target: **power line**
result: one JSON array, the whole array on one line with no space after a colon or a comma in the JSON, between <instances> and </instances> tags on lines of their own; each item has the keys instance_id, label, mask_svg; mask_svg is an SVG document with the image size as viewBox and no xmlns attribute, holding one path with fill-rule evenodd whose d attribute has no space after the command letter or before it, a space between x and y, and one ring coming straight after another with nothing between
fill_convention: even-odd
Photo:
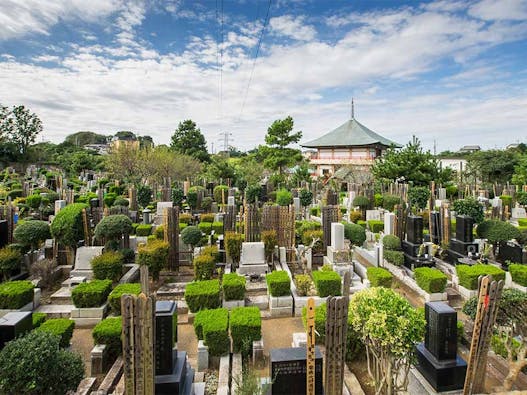
<instances>
[{"instance_id":1,"label":"power line","mask_svg":"<svg viewBox=\"0 0 527 395\"><path fill-rule=\"evenodd\" d=\"M224 4L223 0L220 0L221 4L221 35L220 56L220 109L220 121L223 117L222 106L223 97L222 99L222 94L223 72L223 57L224 35Z\"/></svg>"},{"instance_id":2,"label":"power line","mask_svg":"<svg viewBox=\"0 0 527 395\"><path fill-rule=\"evenodd\" d=\"M256 62L258 58L265 31L269 21L269 17L272 0L269 0L266 14L263 26L260 35L255 55L253 62L251 71L248 83L245 92L240 113L239 118L240 119L244 109L247 98L250 85L252 81L255 68Z\"/></svg>"}]
</instances>

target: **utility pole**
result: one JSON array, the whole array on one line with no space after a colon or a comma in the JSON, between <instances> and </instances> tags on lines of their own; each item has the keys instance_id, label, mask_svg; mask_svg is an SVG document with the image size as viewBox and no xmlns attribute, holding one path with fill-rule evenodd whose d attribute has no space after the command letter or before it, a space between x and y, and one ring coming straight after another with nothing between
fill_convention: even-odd
<instances>
[{"instance_id":1,"label":"utility pole","mask_svg":"<svg viewBox=\"0 0 527 395\"><path fill-rule=\"evenodd\" d=\"M220 133L220 136L222 136L223 146L224 151L227 157L229 157L229 140L231 135L232 137L232 133L226 132L227 131Z\"/></svg>"}]
</instances>

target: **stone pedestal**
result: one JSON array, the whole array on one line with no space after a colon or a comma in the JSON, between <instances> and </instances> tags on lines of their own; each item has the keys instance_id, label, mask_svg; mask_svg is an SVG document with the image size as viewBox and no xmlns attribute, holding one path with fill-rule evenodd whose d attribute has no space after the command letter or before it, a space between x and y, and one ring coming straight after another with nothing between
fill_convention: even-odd
<instances>
[{"instance_id":1,"label":"stone pedestal","mask_svg":"<svg viewBox=\"0 0 527 395\"><path fill-rule=\"evenodd\" d=\"M0 351L4 347L6 343L16 338L33 329L32 319L32 315L31 311L26 311L22 312L9 312L1 317L0 318Z\"/></svg>"},{"instance_id":2,"label":"stone pedestal","mask_svg":"<svg viewBox=\"0 0 527 395\"><path fill-rule=\"evenodd\" d=\"M204 341L203 340L199 340L198 342L197 371L200 372L204 371L208 369L209 361L209 357L208 346L204 345Z\"/></svg>"}]
</instances>

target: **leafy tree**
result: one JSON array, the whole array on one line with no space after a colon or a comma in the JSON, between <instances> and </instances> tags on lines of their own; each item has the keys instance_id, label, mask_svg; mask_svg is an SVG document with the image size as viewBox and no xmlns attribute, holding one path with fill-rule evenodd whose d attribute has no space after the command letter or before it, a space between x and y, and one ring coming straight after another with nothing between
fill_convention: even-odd
<instances>
[{"instance_id":1,"label":"leafy tree","mask_svg":"<svg viewBox=\"0 0 527 395\"><path fill-rule=\"evenodd\" d=\"M116 138L123 139L128 139L133 140L137 139L136 135L133 132L129 131L118 131L115 135Z\"/></svg>"},{"instance_id":2,"label":"leafy tree","mask_svg":"<svg viewBox=\"0 0 527 395\"><path fill-rule=\"evenodd\" d=\"M112 215L105 217L96 225L94 233L95 237L100 240L104 238L108 243L108 241L119 240L123 235L131 233L133 229L132 226L132 222L128 216L121 214L116 215Z\"/></svg>"},{"instance_id":3,"label":"leafy tree","mask_svg":"<svg viewBox=\"0 0 527 395\"><path fill-rule=\"evenodd\" d=\"M306 182L310 183L312 181L311 178L311 174L309 170L309 165L306 163L301 163L295 170L292 176L292 182L298 185L302 182Z\"/></svg>"},{"instance_id":4,"label":"leafy tree","mask_svg":"<svg viewBox=\"0 0 527 395\"><path fill-rule=\"evenodd\" d=\"M261 195L262 189L261 185L258 184L248 185L245 191L247 203L255 203L256 199L259 199L260 195Z\"/></svg>"},{"instance_id":5,"label":"leafy tree","mask_svg":"<svg viewBox=\"0 0 527 395\"><path fill-rule=\"evenodd\" d=\"M514 172L512 176L512 182L516 185L527 185L527 155L524 155L520 156L517 163L514 168Z\"/></svg>"},{"instance_id":6,"label":"leafy tree","mask_svg":"<svg viewBox=\"0 0 527 395\"><path fill-rule=\"evenodd\" d=\"M221 155L213 155L210 162L207 166L205 174L209 179L214 180L225 180L230 179L233 184L236 178L236 171L233 165L229 161L228 159Z\"/></svg>"},{"instance_id":7,"label":"leafy tree","mask_svg":"<svg viewBox=\"0 0 527 395\"><path fill-rule=\"evenodd\" d=\"M142 152L132 145L125 144L114 147L110 150L109 154L105 157L106 161L106 168L111 175L118 179L130 182L135 184L139 183L145 170L144 163L142 160Z\"/></svg>"},{"instance_id":8,"label":"leafy tree","mask_svg":"<svg viewBox=\"0 0 527 395\"><path fill-rule=\"evenodd\" d=\"M389 148L383 156L377 158L372 168L372 173L376 178L394 181L398 179L403 179L407 182L411 182L417 186L427 186L431 180L439 181L440 171L438 162L429 151L424 151L419 140L414 136L412 141L408 142L406 146L399 150L393 147Z\"/></svg>"},{"instance_id":9,"label":"leafy tree","mask_svg":"<svg viewBox=\"0 0 527 395\"><path fill-rule=\"evenodd\" d=\"M482 205L475 198L469 197L465 199L461 199L454 201L453 210L459 215L466 215L472 217L475 223L481 223L484 219L484 210Z\"/></svg>"},{"instance_id":10,"label":"leafy tree","mask_svg":"<svg viewBox=\"0 0 527 395\"><path fill-rule=\"evenodd\" d=\"M152 189L149 187L145 185L140 185L137 189L137 200L138 202L141 207L145 207L150 203L152 194Z\"/></svg>"},{"instance_id":11,"label":"leafy tree","mask_svg":"<svg viewBox=\"0 0 527 395\"><path fill-rule=\"evenodd\" d=\"M35 142L37 135L42 132L42 123L38 116L34 113L32 113L22 105L13 107L11 114L12 124L12 128L10 131L10 135L11 141L19 147L20 153L22 157L26 156L29 145Z\"/></svg>"},{"instance_id":12,"label":"leafy tree","mask_svg":"<svg viewBox=\"0 0 527 395\"><path fill-rule=\"evenodd\" d=\"M409 202L411 207L416 207L419 209L423 209L426 207L430 197L430 189L424 186L422 187L413 187L409 188L408 195Z\"/></svg>"},{"instance_id":13,"label":"leafy tree","mask_svg":"<svg viewBox=\"0 0 527 395\"><path fill-rule=\"evenodd\" d=\"M67 136L64 141L65 142L72 144L79 147L90 144L104 144L108 141L108 136L103 135L99 134L89 131L80 131Z\"/></svg>"},{"instance_id":14,"label":"leafy tree","mask_svg":"<svg viewBox=\"0 0 527 395\"><path fill-rule=\"evenodd\" d=\"M31 246L32 249L37 249L40 243L51 237L49 224L45 221L35 220L30 221L25 221L17 226L14 231L14 236L17 241L18 242L25 245Z\"/></svg>"},{"instance_id":15,"label":"leafy tree","mask_svg":"<svg viewBox=\"0 0 527 395\"><path fill-rule=\"evenodd\" d=\"M306 189L302 189L299 193L300 202L303 207L305 207L309 206L312 202L313 196L312 192Z\"/></svg>"},{"instance_id":16,"label":"leafy tree","mask_svg":"<svg viewBox=\"0 0 527 395\"><path fill-rule=\"evenodd\" d=\"M10 117L10 112L8 108L9 107L2 106L0 103L0 143L10 135L12 131L13 127L12 120Z\"/></svg>"},{"instance_id":17,"label":"leafy tree","mask_svg":"<svg viewBox=\"0 0 527 395\"><path fill-rule=\"evenodd\" d=\"M183 202L184 198L184 193L183 189L179 187L174 187L176 188L172 188L171 195L172 201L175 207L176 206L181 206Z\"/></svg>"},{"instance_id":18,"label":"leafy tree","mask_svg":"<svg viewBox=\"0 0 527 395\"><path fill-rule=\"evenodd\" d=\"M488 150L486 151L480 151L472 153L467 160L467 172L483 182L494 183L505 183L511 180L511 178L515 171L515 166L518 165L518 161L519 157L517 152L509 150Z\"/></svg>"},{"instance_id":19,"label":"leafy tree","mask_svg":"<svg viewBox=\"0 0 527 395\"><path fill-rule=\"evenodd\" d=\"M412 363L415 344L423 339L425 327L425 322L423 314L412 307L407 300L390 289L381 287L376 287L363 290L353 295L350 301L349 314L353 330L357 332L366 347L368 366L368 372L375 382L376 393L393 394L406 390L408 373Z\"/></svg>"},{"instance_id":20,"label":"leafy tree","mask_svg":"<svg viewBox=\"0 0 527 395\"><path fill-rule=\"evenodd\" d=\"M291 144L296 143L302 138L302 132L300 131L293 133L294 122L291 115L282 120L275 120L272 125L268 128L265 138L266 146L259 146L260 155L264 156L264 165L273 170L277 170L281 176L286 167L292 166L302 160L301 150L287 147Z\"/></svg>"},{"instance_id":21,"label":"leafy tree","mask_svg":"<svg viewBox=\"0 0 527 395\"><path fill-rule=\"evenodd\" d=\"M139 159L141 168L143 169L143 177L149 177L161 183L165 180L170 179L173 181L183 181L201 171L202 164L198 160L191 156L172 151L167 146L159 146L154 149L149 149L141 150Z\"/></svg>"},{"instance_id":22,"label":"leafy tree","mask_svg":"<svg viewBox=\"0 0 527 395\"><path fill-rule=\"evenodd\" d=\"M194 157L196 159L202 162L207 162L211 159L207 150L206 141L204 136L196 125L196 123L189 119L179 123L178 127L172 137L171 144L171 148L177 152Z\"/></svg>"},{"instance_id":23,"label":"leafy tree","mask_svg":"<svg viewBox=\"0 0 527 395\"><path fill-rule=\"evenodd\" d=\"M40 394L61 395L70 391L75 391L84 375L84 364L81 356L60 347L60 337L45 331L33 331L25 336L9 342L0 353L0 392L7 394Z\"/></svg>"}]
</instances>

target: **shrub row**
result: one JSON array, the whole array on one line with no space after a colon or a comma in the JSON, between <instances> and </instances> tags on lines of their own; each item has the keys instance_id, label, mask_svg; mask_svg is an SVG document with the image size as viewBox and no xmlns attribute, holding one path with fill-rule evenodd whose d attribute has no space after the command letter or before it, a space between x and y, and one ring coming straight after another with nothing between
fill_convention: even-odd
<instances>
[{"instance_id":1,"label":"shrub row","mask_svg":"<svg viewBox=\"0 0 527 395\"><path fill-rule=\"evenodd\" d=\"M384 230L384 222L380 220L370 220L368 221L367 222L368 226L371 232L376 233L378 233Z\"/></svg>"},{"instance_id":2,"label":"shrub row","mask_svg":"<svg viewBox=\"0 0 527 395\"><path fill-rule=\"evenodd\" d=\"M223 308L217 308L219 309L202 310L197 313L194 320L194 325L196 336L208 346L210 355L217 356L228 353L230 348L230 343L228 335L228 329L229 317L228 310Z\"/></svg>"},{"instance_id":3,"label":"shrub row","mask_svg":"<svg viewBox=\"0 0 527 395\"><path fill-rule=\"evenodd\" d=\"M246 280L244 276L241 276L235 273L230 273L223 275L222 284L223 292L223 296L226 301L235 300L243 300L245 297L245 288Z\"/></svg>"},{"instance_id":4,"label":"shrub row","mask_svg":"<svg viewBox=\"0 0 527 395\"><path fill-rule=\"evenodd\" d=\"M204 280L206 281L190 282L186 287L184 296L187 304L191 312L196 312L205 309L213 309L219 307L220 303L220 287L219 280Z\"/></svg>"},{"instance_id":5,"label":"shrub row","mask_svg":"<svg viewBox=\"0 0 527 395\"><path fill-rule=\"evenodd\" d=\"M34 285L29 281L22 280L24 281L11 281L0 284L0 309L19 309L33 301L34 293Z\"/></svg>"},{"instance_id":6,"label":"shrub row","mask_svg":"<svg viewBox=\"0 0 527 395\"><path fill-rule=\"evenodd\" d=\"M444 292L447 282L447 277L444 273L439 270L434 268L425 267L421 267L414 270L415 279L419 287L429 293L437 293Z\"/></svg>"},{"instance_id":7,"label":"shrub row","mask_svg":"<svg viewBox=\"0 0 527 395\"><path fill-rule=\"evenodd\" d=\"M60 337L60 346L65 348L69 346L75 325L75 321L65 318L59 318L55 319L51 319L47 320L40 325L37 330L43 331L51 333Z\"/></svg>"},{"instance_id":8,"label":"shrub row","mask_svg":"<svg viewBox=\"0 0 527 395\"><path fill-rule=\"evenodd\" d=\"M456 271L459 278L459 284L464 287L470 290L476 290L478 286L478 277L486 275L492 275L493 279L497 281L501 280L505 280L505 272L497 267L490 265L481 265L476 265L471 266L463 265L456 265Z\"/></svg>"},{"instance_id":9,"label":"shrub row","mask_svg":"<svg viewBox=\"0 0 527 395\"><path fill-rule=\"evenodd\" d=\"M266 281L268 289L270 294L275 297L284 296L290 295L290 279L288 275L285 271L274 271L266 275Z\"/></svg>"},{"instance_id":10,"label":"shrub row","mask_svg":"<svg viewBox=\"0 0 527 395\"><path fill-rule=\"evenodd\" d=\"M111 309L115 314L120 315L121 313L121 295L136 295L140 294L141 290L141 285L138 283L127 283L125 284L120 284L115 287L111 292L108 297L108 302Z\"/></svg>"},{"instance_id":11,"label":"shrub row","mask_svg":"<svg viewBox=\"0 0 527 395\"><path fill-rule=\"evenodd\" d=\"M508 267L510 273L513 281L519 284L519 285L526 286L527 288L527 265L517 264L510 264Z\"/></svg>"},{"instance_id":12,"label":"shrub row","mask_svg":"<svg viewBox=\"0 0 527 395\"><path fill-rule=\"evenodd\" d=\"M397 266L400 266L404 264L404 253L401 251L388 250L384 250L384 257L388 262Z\"/></svg>"},{"instance_id":13,"label":"shrub row","mask_svg":"<svg viewBox=\"0 0 527 395\"><path fill-rule=\"evenodd\" d=\"M78 308L90 308L102 306L106 301L112 289L112 280L92 280L92 281L80 284L73 289L71 295L74 305Z\"/></svg>"},{"instance_id":14,"label":"shrub row","mask_svg":"<svg viewBox=\"0 0 527 395\"><path fill-rule=\"evenodd\" d=\"M367 267L367 277L370 282L372 287L382 287L391 288L393 277L391 273L386 269L378 267Z\"/></svg>"},{"instance_id":15,"label":"shrub row","mask_svg":"<svg viewBox=\"0 0 527 395\"><path fill-rule=\"evenodd\" d=\"M117 355L121 353L122 345L121 339L122 325L122 319L119 315L118 317L109 317L104 319L97 324L94 328L92 332L92 336L95 344L105 344L108 348L110 355Z\"/></svg>"},{"instance_id":16,"label":"shrub row","mask_svg":"<svg viewBox=\"0 0 527 395\"><path fill-rule=\"evenodd\" d=\"M317 292L318 296L322 297L333 296L337 296L341 295L341 278L339 274L333 271L318 270L320 271L313 271L312 274L313 279Z\"/></svg>"}]
</instances>

